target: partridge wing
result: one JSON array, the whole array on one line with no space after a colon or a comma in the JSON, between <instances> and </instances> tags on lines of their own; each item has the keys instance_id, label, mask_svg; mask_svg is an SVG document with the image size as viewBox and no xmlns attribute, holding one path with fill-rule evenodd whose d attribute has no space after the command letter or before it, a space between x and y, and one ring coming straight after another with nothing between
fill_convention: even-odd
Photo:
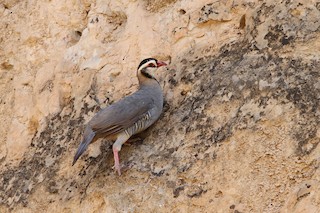
<instances>
[{"instance_id":1,"label":"partridge wing","mask_svg":"<svg viewBox=\"0 0 320 213\"><path fill-rule=\"evenodd\" d=\"M153 100L149 99L139 98L139 94L134 94L127 97L113 104L108 107L101 110L93 117L89 123L93 131L97 134L102 134L107 136L109 135L116 134L127 129L132 126L140 119L151 109L153 104Z\"/></svg>"}]
</instances>

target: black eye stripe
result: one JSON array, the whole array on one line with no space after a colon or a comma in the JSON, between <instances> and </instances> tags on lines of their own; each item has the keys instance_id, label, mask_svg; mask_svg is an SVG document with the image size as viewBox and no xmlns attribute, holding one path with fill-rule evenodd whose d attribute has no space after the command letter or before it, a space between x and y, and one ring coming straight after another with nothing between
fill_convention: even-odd
<instances>
[{"instance_id":1,"label":"black eye stripe","mask_svg":"<svg viewBox=\"0 0 320 213\"><path fill-rule=\"evenodd\" d=\"M142 60L139 65L138 68L138 69L143 65L147 63L152 60L155 60L153 61L157 62L157 60L153 58L148 58L143 60ZM149 65L148 64L148 66L149 66ZM156 66L155 65L155 67L156 67Z\"/></svg>"}]
</instances>

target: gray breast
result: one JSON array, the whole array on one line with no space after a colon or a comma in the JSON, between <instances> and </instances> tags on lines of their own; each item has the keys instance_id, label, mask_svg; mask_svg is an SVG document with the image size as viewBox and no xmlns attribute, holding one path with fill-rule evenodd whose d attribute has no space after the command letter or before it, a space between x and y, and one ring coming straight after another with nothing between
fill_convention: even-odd
<instances>
[{"instance_id":1,"label":"gray breast","mask_svg":"<svg viewBox=\"0 0 320 213\"><path fill-rule=\"evenodd\" d=\"M139 120L138 120L131 126L126 129L125 132L128 136L131 136L140 132L141 132L146 129L154 123L160 116L162 112L163 106L163 95L162 90L159 84L153 84L155 85L141 86L140 88L136 95L140 97L136 99L143 102L149 100L151 101L147 101L152 103L149 107L148 111L141 115L140 116Z\"/></svg>"}]
</instances>

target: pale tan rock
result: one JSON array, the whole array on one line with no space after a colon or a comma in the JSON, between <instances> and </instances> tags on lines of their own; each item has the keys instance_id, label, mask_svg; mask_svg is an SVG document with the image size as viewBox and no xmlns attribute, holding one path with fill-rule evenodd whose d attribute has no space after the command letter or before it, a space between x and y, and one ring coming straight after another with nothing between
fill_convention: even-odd
<instances>
[{"instance_id":1,"label":"pale tan rock","mask_svg":"<svg viewBox=\"0 0 320 213\"><path fill-rule=\"evenodd\" d=\"M319 82L320 20L319 5L314 1L262 1L249 0L223 1L201 0L195 1L151 0L45 1L33 0L28 2L20 1L5 1L0 4L0 160L0 212L237 212L320 212L319 182L320 178L319 166L320 138ZM167 61L170 65L155 74L163 88L166 100L163 116L147 133L143 142L135 142L121 150L120 157L124 164L123 175L119 177L112 170L113 160L109 142L101 140L92 145L75 166L71 167L73 155L81 139L84 125L100 108L107 106L137 89L136 69L140 61L148 56Z\"/></svg>"}]
</instances>

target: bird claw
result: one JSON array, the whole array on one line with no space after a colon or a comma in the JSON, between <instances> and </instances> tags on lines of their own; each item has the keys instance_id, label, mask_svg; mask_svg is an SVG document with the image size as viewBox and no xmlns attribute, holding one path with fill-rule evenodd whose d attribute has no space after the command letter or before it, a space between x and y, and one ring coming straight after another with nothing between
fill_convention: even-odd
<instances>
[{"instance_id":1,"label":"bird claw","mask_svg":"<svg viewBox=\"0 0 320 213\"><path fill-rule=\"evenodd\" d=\"M114 165L112 168L117 172L120 177L121 175L121 166L119 165Z\"/></svg>"}]
</instances>

